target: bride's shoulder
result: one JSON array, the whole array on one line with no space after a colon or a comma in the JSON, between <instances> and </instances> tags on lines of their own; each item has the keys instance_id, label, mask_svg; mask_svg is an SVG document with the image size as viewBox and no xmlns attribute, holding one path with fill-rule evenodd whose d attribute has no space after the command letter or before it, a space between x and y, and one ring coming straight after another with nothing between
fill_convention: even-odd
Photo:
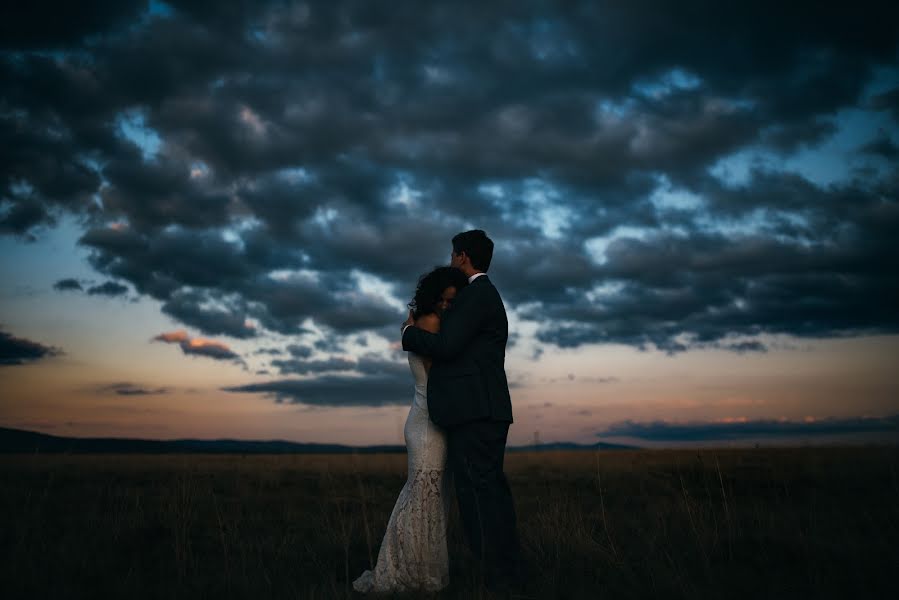
<instances>
[{"instance_id":1,"label":"bride's shoulder","mask_svg":"<svg viewBox=\"0 0 899 600\"><path fill-rule=\"evenodd\" d=\"M440 325L440 319L435 313L431 313L420 316L414 323L414 326L432 333L439 331Z\"/></svg>"}]
</instances>

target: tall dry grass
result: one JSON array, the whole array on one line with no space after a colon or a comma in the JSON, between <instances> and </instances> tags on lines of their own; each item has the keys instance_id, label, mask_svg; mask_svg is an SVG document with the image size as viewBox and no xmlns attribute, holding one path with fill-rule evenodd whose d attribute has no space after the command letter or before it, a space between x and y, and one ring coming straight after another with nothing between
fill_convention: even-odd
<instances>
[{"instance_id":1,"label":"tall dry grass","mask_svg":"<svg viewBox=\"0 0 899 600\"><path fill-rule=\"evenodd\" d=\"M668 598L899 597L895 569L899 562L899 450L894 447L725 450L519 453L507 455L507 471L515 498L524 555L530 567L522 598ZM375 561L387 519L405 479L405 455L276 456L198 455L9 455L0 457L0 586L4 597L88 598L354 598L349 582ZM451 586L435 598L488 598L466 553L455 507L450 516Z\"/></svg>"}]
</instances>

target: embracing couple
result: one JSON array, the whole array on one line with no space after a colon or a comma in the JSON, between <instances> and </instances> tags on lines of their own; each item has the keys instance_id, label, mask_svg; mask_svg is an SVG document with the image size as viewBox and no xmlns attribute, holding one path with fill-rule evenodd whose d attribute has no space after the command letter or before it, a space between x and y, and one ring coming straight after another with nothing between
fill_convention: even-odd
<instances>
[{"instance_id":1,"label":"embracing couple","mask_svg":"<svg viewBox=\"0 0 899 600\"><path fill-rule=\"evenodd\" d=\"M453 480L465 538L489 590L506 593L518 582L520 553L513 499L502 468L508 429L513 420L508 385L504 369L505 349L508 337L508 321L500 295L486 274L493 254L493 243L481 229L460 233L452 239L451 267L438 267L419 280L407 322L403 325L402 342L415 382L415 393L404 431L408 455L408 478L391 513L375 566L352 583L356 592L438 591L448 585L449 573L446 528L449 505L449 478Z\"/></svg>"}]
</instances>

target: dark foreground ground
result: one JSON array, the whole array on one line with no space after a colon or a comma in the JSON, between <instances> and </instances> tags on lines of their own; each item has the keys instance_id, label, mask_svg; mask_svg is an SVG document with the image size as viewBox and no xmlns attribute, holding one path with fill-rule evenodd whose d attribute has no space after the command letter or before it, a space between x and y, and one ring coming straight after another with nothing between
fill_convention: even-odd
<instances>
[{"instance_id":1,"label":"dark foreground ground","mask_svg":"<svg viewBox=\"0 0 899 600\"><path fill-rule=\"evenodd\" d=\"M899 597L899 450L895 447L677 451L558 452L508 455L507 469L517 505L523 548L532 569L523 598L744 598ZM0 455L0 593L3 597L80 598L352 598L349 583L375 559L390 511L405 478L405 455L282 456L198 455ZM470 572L455 512L450 521L451 586L436 598L487 598Z\"/></svg>"}]
</instances>

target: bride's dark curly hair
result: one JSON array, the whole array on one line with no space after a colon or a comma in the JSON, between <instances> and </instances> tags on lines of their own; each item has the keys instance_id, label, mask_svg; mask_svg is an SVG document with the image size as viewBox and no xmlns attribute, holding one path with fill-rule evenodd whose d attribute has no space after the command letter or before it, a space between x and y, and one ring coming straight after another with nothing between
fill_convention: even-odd
<instances>
[{"instance_id":1,"label":"bride's dark curly hair","mask_svg":"<svg viewBox=\"0 0 899 600\"><path fill-rule=\"evenodd\" d=\"M468 285L467 277L459 270L452 266L437 267L420 277L412 301L408 303L408 307L413 310L413 316L416 320L423 315L430 314L436 312L435 305L441 301L444 290L450 287L455 287L458 293L464 287Z\"/></svg>"}]
</instances>

